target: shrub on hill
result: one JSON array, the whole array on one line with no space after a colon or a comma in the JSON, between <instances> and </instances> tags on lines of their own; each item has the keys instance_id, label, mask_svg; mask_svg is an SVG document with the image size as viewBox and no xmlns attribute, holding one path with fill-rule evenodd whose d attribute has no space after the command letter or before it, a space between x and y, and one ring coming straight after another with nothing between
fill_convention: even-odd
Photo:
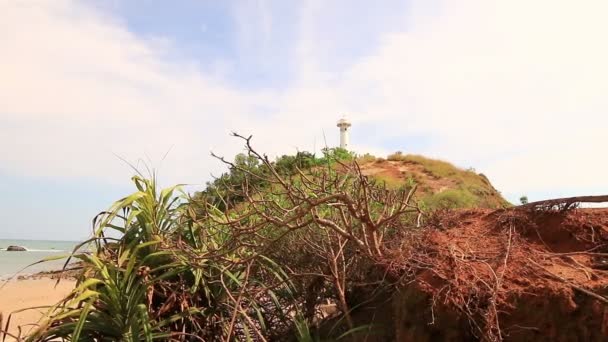
<instances>
[{"instance_id":1,"label":"shrub on hill","mask_svg":"<svg viewBox=\"0 0 608 342\"><path fill-rule=\"evenodd\" d=\"M318 305L335 302L343 323L329 335L337 337L360 332L349 314L362 299L353 294L360 288L357 284L373 279L374 288L383 286L382 273L373 276L374 262L385 254L384 241L409 229L422 214L412 200L414 188L389 191L368 181L351 162L353 155L339 150L329 150L320 162L307 154L270 162L252 149L247 138L248 153L237 156L234 162L227 162L231 171L213 184L225 204L227 198L241 199L221 209L204 196L189 197L176 187L159 190L154 179L133 178L137 191L119 201L94 219L94 236L87 242L97 245L92 254L76 251L72 257L82 260L83 272L74 291L61 302L50 308L47 318L28 339L32 341L72 340L171 341L207 340L278 340L297 333L305 341L319 318ZM315 165L304 172L299 165Z\"/></svg>"},{"instance_id":2,"label":"shrub on hill","mask_svg":"<svg viewBox=\"0 0 608 342\"><path fill-rule=\"evenodd\" d=\"M314 154L306 151L297 152L295 156L285 155L276 158L273 162L267 161L267 165L251 154L239 154L235 157L233 162L228 162L222 158L219 158L228 165L228 171L206 184L206 189L194 195L199 199L205 198L206 201L222 210L231 208L245 199L242 195L244 186L250 189L268 186L264 180L271 172L270 167L284 177L290 177L298 173L298 170L309 170L314 167L331 166L338 162L351 162L355 157L354 153L341 148L323 148L323 157L318 157Z\"/></svg>"}]
</instances>

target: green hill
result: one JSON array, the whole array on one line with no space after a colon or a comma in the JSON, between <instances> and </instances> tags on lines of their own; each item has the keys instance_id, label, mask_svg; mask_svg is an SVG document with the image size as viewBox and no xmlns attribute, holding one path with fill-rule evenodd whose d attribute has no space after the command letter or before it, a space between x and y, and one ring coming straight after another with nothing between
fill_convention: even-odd
<instances>
[{"instance_id":1,"label":"green hill","mask_svg":"<svg viewBox=\"0 0 608 342\"><path fill-rule=\"evenodd\" d=\"M473 169L466 170L461 169L448 162L429 158L418 155L405 155L399 152L389 155L386 159L377 157L367 154L359 156L340 148L333 148L323 150L323 157L318 157L314 154L307 152L299 152L295 155L286 155L279 157L272 163L277 172L286 176L295 175L297 169L304 171L327 167L328 163L334 164L339 160L347 163L356 160L360 167L363 174L384 184L390 189L407 188L417 185L416 198L421 206L426 209L449 208L498 208L511 206L493 186L485 175L476 173ZM253 157L239 154L235 159L229 171L208 184L203 193L217 206L223 208L225 203L217 197L227 187L240 187L245 178L249 178L249 184L264 187L263 183L257 184L259 179L255 177L246 177L246 173L263 175L269 171ZM231 201L236 204L243 199L232 197ZM340 167L334 168L339 171Z\"/></svg>"},{"instance_id":2,"label":"green hill","mask_svg":"<svg viewBox=\"0 0 608 342\"><path fill-rule=\"evenodd\" d=\"M469 208L473 207L488 208L499 208L511 205L492 185L486 176L473 170L463 170L446 161L427 158L419 155L407 155L397 153L389 155L387 159L377 158L367 155L358 159L364 174L386 184L390 188L395 188L417 184L417 199L429 208L445 207L450 208Z\"/></svg>"}]
</instances>

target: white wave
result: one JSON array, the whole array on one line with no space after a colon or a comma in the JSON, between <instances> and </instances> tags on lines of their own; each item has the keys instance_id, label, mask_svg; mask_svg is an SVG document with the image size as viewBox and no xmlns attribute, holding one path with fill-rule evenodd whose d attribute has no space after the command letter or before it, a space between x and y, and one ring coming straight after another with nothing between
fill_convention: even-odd
<instances>
[{"instance_id":1,"label":"white wave","mask_svg":"<svg viewBox=\"0 0 608 342\"><path fill-rule=\"evenodd\" d=\"M40 252L53 253L58 252L56 253L63 252L69 252L66 250L48 249L28 249L24 252ZM2 248L0 248L0 251L6 251L6 249Z\"/></svg>"}]
</instances>

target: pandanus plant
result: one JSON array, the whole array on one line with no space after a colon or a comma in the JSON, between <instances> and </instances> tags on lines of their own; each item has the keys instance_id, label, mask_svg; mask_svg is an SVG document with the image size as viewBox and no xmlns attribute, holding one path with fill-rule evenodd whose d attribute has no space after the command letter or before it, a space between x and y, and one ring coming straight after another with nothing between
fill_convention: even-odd
<instances>
[{"instance_id":1,"label":"pandanus plant","mask_svg":"<svg viewBox=\"0 0 608 342\"><path fill-rule=\"evenodd\" d=\"M268 312L280 312L278 317L287 320L281 308L281 300L274 291L281 288L283 294L290 292L289 283L285 274L276 263L260 254L247 250L247 246L234 246L235 239L226 228L210 222L218 222L218 218L211 220L197 216L187 195L177 186L158 191L155 179L132 178L138 191L118 201L107 211L101 213L94 220L94 236L77 247L71 257L80 260L83 271L73 291L59 303L49 308L47 316L33 333L27 337L27 341L127 341L232 339L237 335L242 338L264 340ZM209 215L220 214L207 206L203 211ZM82 247L93 244L92 252L81 252Z\"/></svg>"}]
</instances>

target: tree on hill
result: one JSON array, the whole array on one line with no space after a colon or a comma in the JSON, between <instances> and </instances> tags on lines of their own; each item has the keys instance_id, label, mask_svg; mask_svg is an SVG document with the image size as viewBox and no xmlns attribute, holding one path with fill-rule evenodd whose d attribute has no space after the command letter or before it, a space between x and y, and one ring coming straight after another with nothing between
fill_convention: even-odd
<instances>
[{"instance_id":1,"label":"tree on hill","mask_svg":"<svg viewBox=\"0 0 608 342\"><path fill-rule=\"evenodd\" d=\"M335 163L339 161L350 161L355 158L355 154L342 148L323 148L323 157L318 157L314 154L307 151L300 151L293 155L282 155L266 165L250 153L241 153L236 155L233 162L227 162L224 158L216 156L228 165L228 172L224 173L210 182L207 182L205 190L195 193L193 197L199 200L203 199L223 210L230 208L245 199L237 193L244 191L243 187L256 188L269 186L265 179L269 174L269 167L271 167L282 176L289 177L297 174L299 170L310 170L311 168Z\"/></svg>"}]
</instances>

